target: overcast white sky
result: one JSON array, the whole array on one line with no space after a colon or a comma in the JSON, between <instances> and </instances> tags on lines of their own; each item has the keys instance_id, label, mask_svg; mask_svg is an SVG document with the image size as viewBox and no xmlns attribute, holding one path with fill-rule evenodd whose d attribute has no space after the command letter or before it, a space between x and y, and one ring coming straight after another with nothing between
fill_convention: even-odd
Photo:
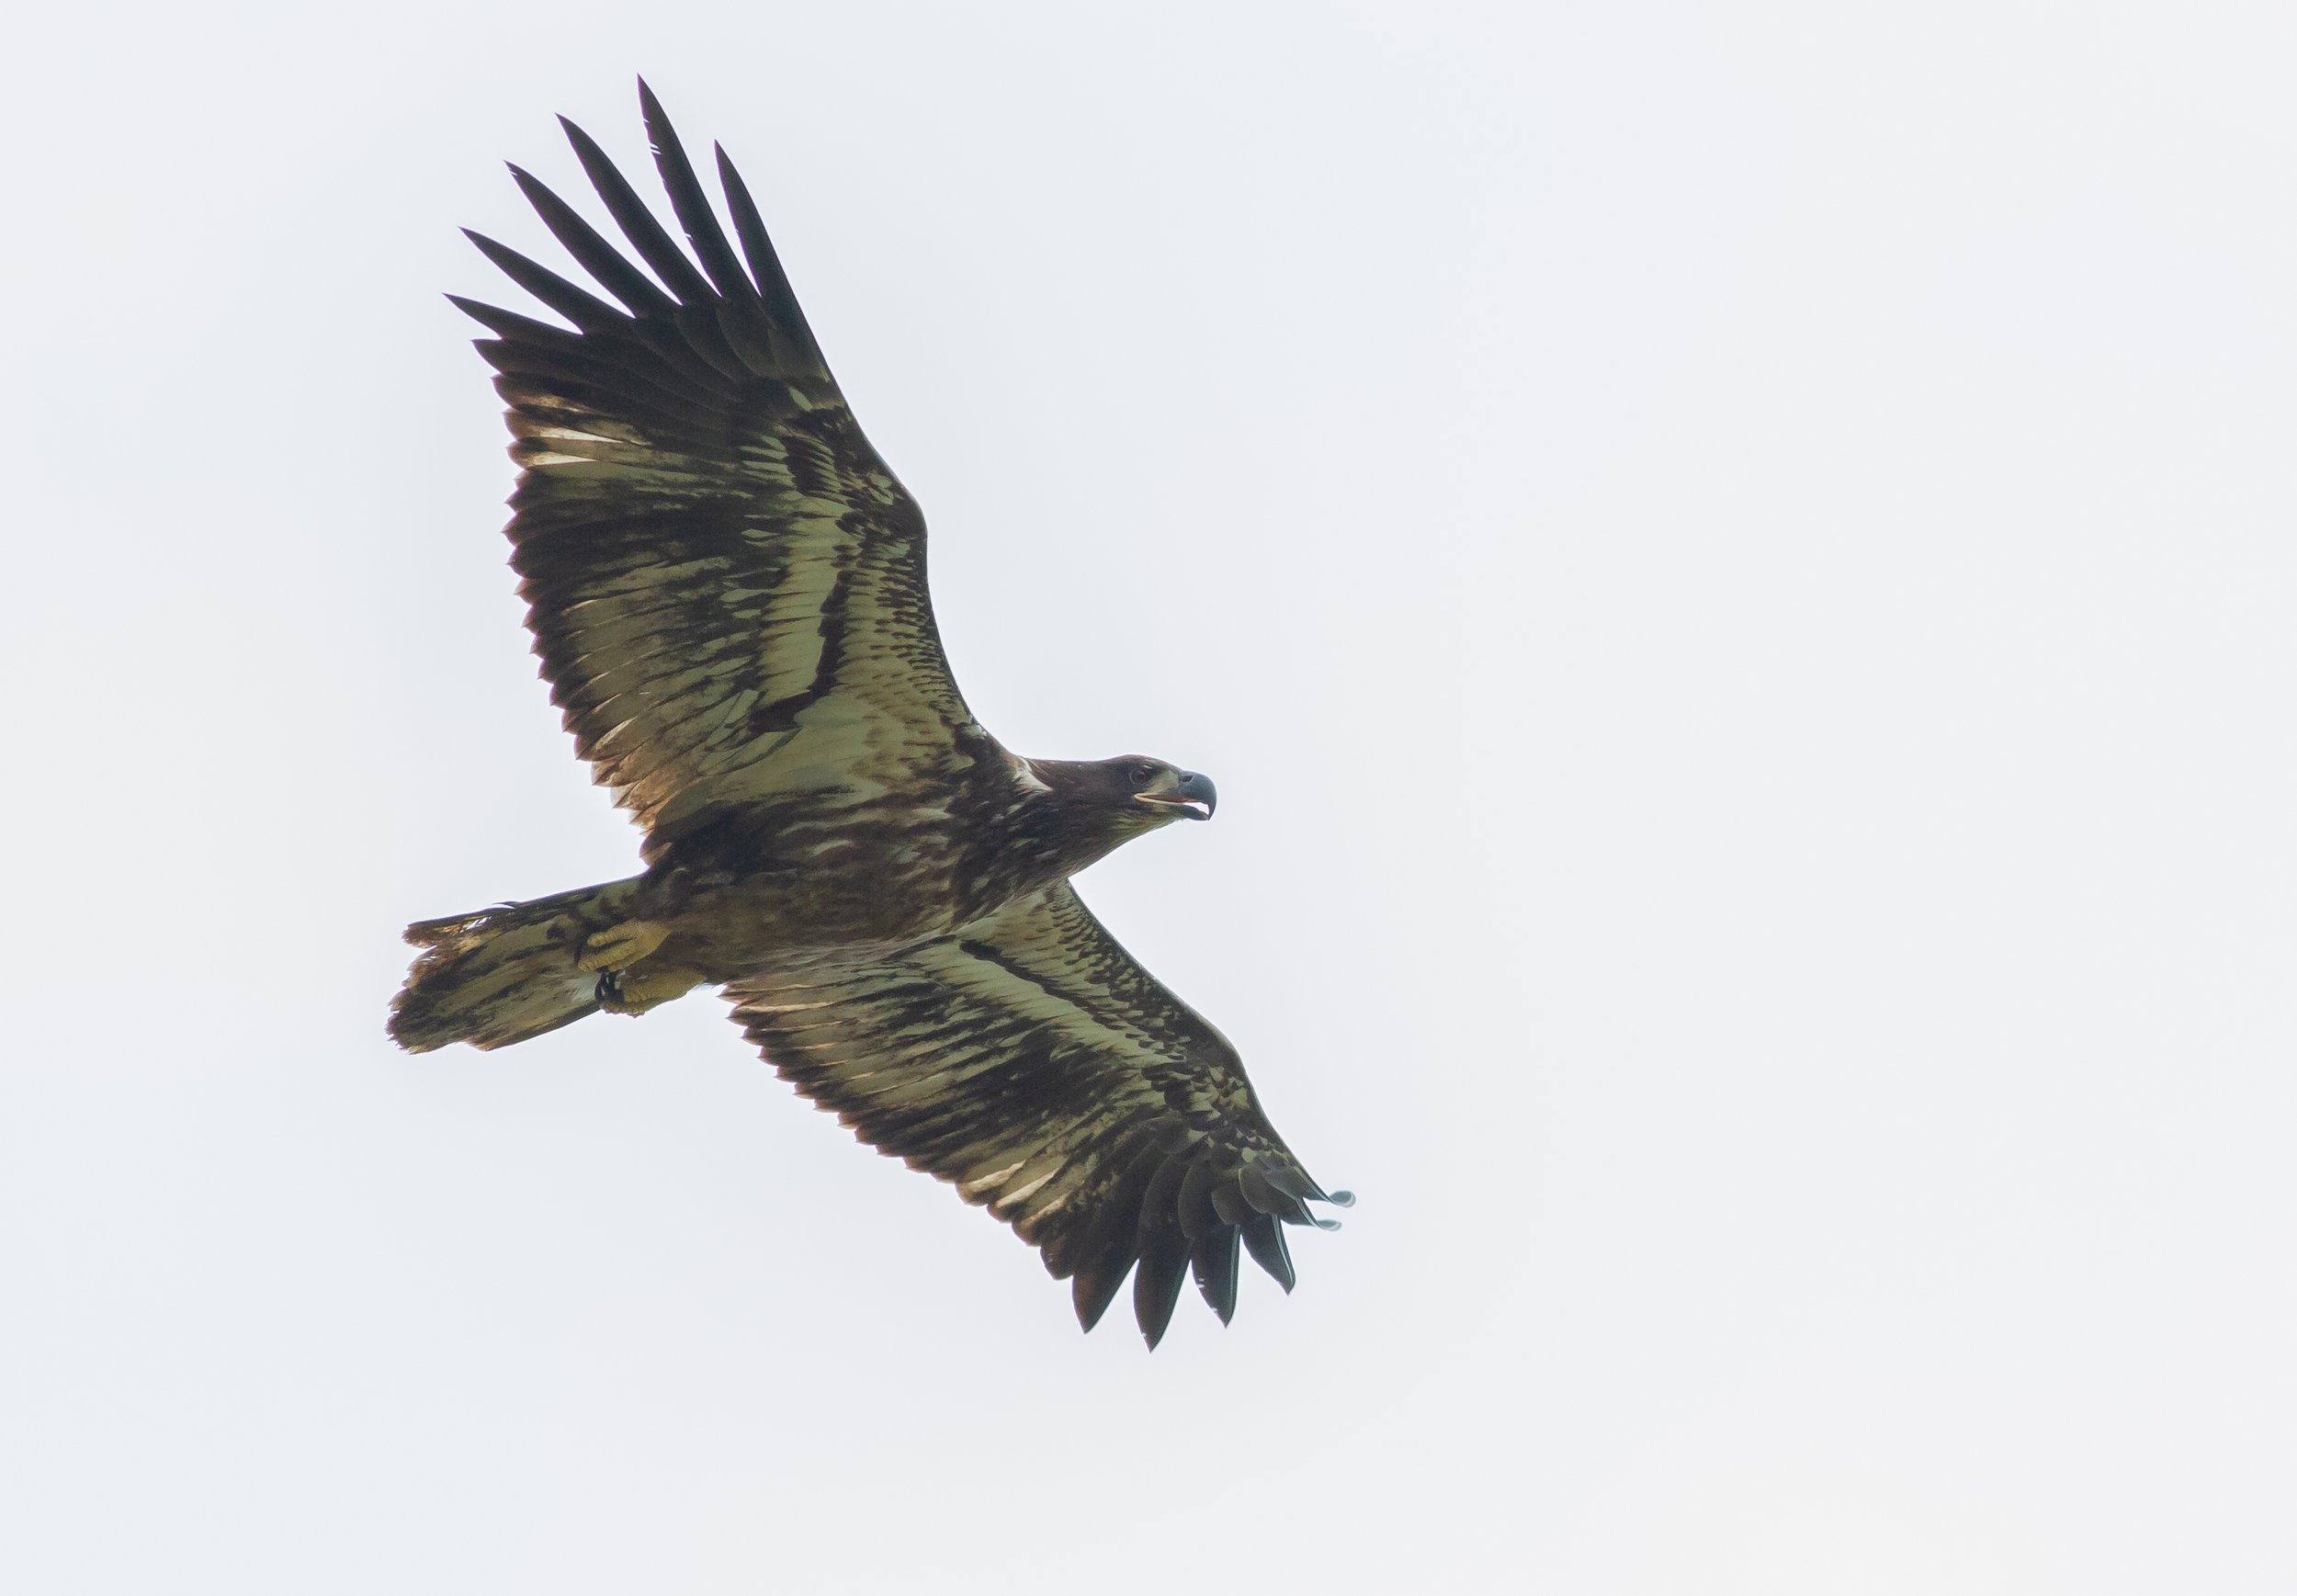
<instances>
[{"instance_id":1,"label":"overcast white sky","mask_svg":"<svg viewBox=\"0 0 2297 1596\"><path fill-rule=\"evenodd\" d=\"M900 6L402 3L385 6L53 6L11 24L6 504L10 908L0 923L0 1589L62 1596L1250 1590L2244 1596L2297 1586L2297 11L2268 5ZM943 1188L867 1151L774 1079L705 995L639 1023L596 1020L507 1053L401 1057L381 1036L406 921L626 874L638 840L573 760L527 655L499 531L509 478L495 401L443 289L510 296L455 227L547 249L499 163L574 184L553 111L635 160L641 69L689 139L736 153L861 419L930 513L941 621L974 708L1018 750L1082 757L1147 748L1219 779L1218 821L1137 844L1082 884L1129 946L1235 1037L1292 1145L1363 1200L1339 1236L1296 1236L1296 1294L1253 1276L1227 1331L1191 1296L1153 1358L1119 1314L1088 1340L1031 1253Z\"/></svg>"}]
</instances>

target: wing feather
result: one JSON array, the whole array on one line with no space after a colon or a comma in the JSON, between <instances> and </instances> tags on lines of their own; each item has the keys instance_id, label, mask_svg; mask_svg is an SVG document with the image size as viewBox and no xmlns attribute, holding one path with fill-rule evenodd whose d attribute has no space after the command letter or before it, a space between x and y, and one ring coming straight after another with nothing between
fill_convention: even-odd
<instances>
[{"instance_id":1,"label":"wing feather","mask_svg":"<svg viewBox=\"0 0 2297 1596\"><path fill-rule=\"evenodd\" d=\"M1229 1043L1129 957L1063 883L1008 906L959 934L893 954L866 955L788 974L761 973L730 985L737 1020L780 1073L878 1149L947 1180L1038 1249L1055 1277L1070 1277L1079 1319L1090 1330L1132 1274L1136 1319L1152 1347L1164 1332L1182 1285L1190 1276L1224 1322L1234 1310L1240 1247L1290 1289L1292 1273L1278 1223L1318 1224L1307 1203L1348 1201L1318 1186L1272 1128Z\"/></svg>"},{"instance_id":2,"label":"wing feather","mask_svg":"<svg viewBox=\"0 0 2297 1596\"><path fill-rule=\"evenodd\" d=\"M719 297L719 302L740 315L757 303L757 289L737 259L660 101L642 81L639 85L641 112L659 172L681 227Z\"/></svg>"},{"instance_id":3,"label":"wing feather","mask_svg":"<svg viewBox=\"0 0 2297 1596\"><path fill-rule=\"evenodd\" d=\"M583 758L649 832L647 856L657 859L691 820L824 779L884 788L927 783L961 766L986 741L951 679L928 599L922 515L861 433L818 350L745 187L718 152L734 238L730 239L657 98L641 85L641 111L683 247L587 132L565 123L576 157L624 242L619 245L541 180L514 166L515 183L574 263L617 304L488 237L470 235L486 257L571 328L462 299L453 300L494 334L477 345L496 371L520 471L508 530L542 670Z\"/></svg>"},{"instance_id":4,"label":"wing feather","mask_svg":"<svg viewBox=\"0 0 2297 1596\"><path fill-rule=\"evenodd\" d=\"M583 268L633 315L669 319L674 315L675 301L642 273L630 265L611 243L549 187L513 163L508 167L517 186L552 233Z\"/></svg>"}]
</instances>

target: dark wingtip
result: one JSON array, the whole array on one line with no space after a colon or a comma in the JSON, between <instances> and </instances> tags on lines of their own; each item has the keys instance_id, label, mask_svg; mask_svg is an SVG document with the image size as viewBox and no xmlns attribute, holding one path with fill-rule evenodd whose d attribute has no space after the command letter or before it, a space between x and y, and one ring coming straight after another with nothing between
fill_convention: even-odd
<instances>
[{"instance_id":1,"label":"dark wingtip","mask_svg":"<svg viewBox=\"0 0 2297 1596\"><path fill-rule=\"evenodd\" d=\"M1352 1207L1356 1201L1356 1195L1350 1190L1343 1189L1331 1192L1326 1200L1332 1205L1343 1208Z\"/></svg>"},{"instance_id":2,"label":"dark wingtip","mask_svg":"<svg viewBox=\"0 0 2297 1596\"><path fill-rule=\"evenodd\" d=\"M1195 1242L1192 1256L1192 1272L1199 1291L1224 1326L1231 1322L1237 1303L1240 1237L1235 1226L1221 1223L1207 1229Z\"/></svg>"},{"instance_id":3,"label":"dark wingtip","mask_svg":"<svg viewBox=\"0 0 2297 1596\"><path fill-rule=\"evenodd\" d=\"M1243 1246L1256 1262L1289 1294L1296 1284L1296 1276L1280 1225L1272 1214L1256 1214L1239 1228Z\"/></svg>"},{"instance_id":4,"label":"dark wingtip","mask_svg":"<svg viewBox=\"0 0 2297 1596\"><path fill-rule=\"evenodd\" d=\"M465 227L460 230L465 237L492 262L508 273L515 273L515 268L505 263L514 261L523 263L525 258L490 236L471 228Z\"/></svg>"},{"instance_id":5,"label":"dark wingtip","mask_svg":"<svg viewBox=\"0 0 2297 1596\"><path fill-rule=\"evenodd\" d=\"M548 194L551 191L528 171L514 162L505 162L505 165L520 192L533 203L537 191Z\"/></svg>"},{"instance_id":6,"label":"dark wingtip","mask_svg":"<svg viewBox=\"0 0 2297 1596\"><path fill-rule=\"evenodd\" d=\"M1104 1315L1114 1301L1131 1266L1128 1260L1125 1270L1112 1270L1106 1267L1081 1271L1072 1278L1072 1302L1082 1330L1089 1334Z\"/></svg>"},{"instance_id":7,"label":"dark wingtip","mask_svg":"<svg viewBox=\"0 0 2297 1596\"><path fill-rule=\"evenodd\" d=\"M1187 1277L1192 1249L1173 1205L1183 1172L1177 1160L1165 1163L1149 1184L1137 1239L1140 1258L1134 1275L1136 1319L1152 1351L1167 1331Z\"/></svg>"},{"instance_id":8,"label":"dark wingtip","mask_svg":"<svg viewBox=\"0 0 2297 1596\"><path fill-rule=\"evenodd\" d=\"M492 263L515 277L516 268L508 263L523 261L523 257L490 236L472 228L465 227L459 230L469 242L475 247Z\"/></svg>"},{"instance_id":9,"label":"dark wingtip","mask_svg":"<svg viewBox=\"0 0 2297 1596\"><path fill-rule=\"evenodd\" d=\"M443 296L456 309L488 327L490 331L496 331L495 321L500 313L495 308L460 295L449 292Z\"/></svg>"},{"instance_id":10,"label":"dark wingtip","mask_svg":"<svg viewBox=\"0 0 2297 1596\"><path fill-rule=\"evenodd\" d=\"M562 113L557 119L564 133L588 174L596 181L591 167L600 162L611 167L611 162L596 141L583 127Z\"/></svg>"},{"instance_id":11,"label":"dark wingtip","mask_svg":"<svg viewBox=\"0 0 2297 1596\"><path fill-rule=\"evenodd\" d=\"M1135 1306L1137 1321L1150 1352L1156 1349L1169 1328L1183 1285L1185 1258L1176 1260L1173 1266L1150 1272L1150 1260L1144 1258L1135 1273Z\"/></svg>"}]
</instances>

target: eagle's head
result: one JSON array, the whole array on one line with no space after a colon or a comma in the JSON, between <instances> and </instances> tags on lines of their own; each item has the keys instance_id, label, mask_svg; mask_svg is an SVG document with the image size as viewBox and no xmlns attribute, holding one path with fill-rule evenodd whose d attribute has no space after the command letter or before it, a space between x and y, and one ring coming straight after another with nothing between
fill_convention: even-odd
<instances>
[{"instance_id":1,"label":"eagle's head","mask_svg":"<svg viewBox=\"0 0 2297 1596\"><path fill-rule=\"evenodd\" d=\"M1159 828L1179 818L1209 819L1216 804L1216 787L1208 777L1146 755L1127 755L1102 761L1028 761L1028 767L1056 802L1070 845L1065 851L1090 862L1133 837Z\"/></svg>"},{"instance_id":2,"label":"eagle's head","mask_svg":"<svg viewBox=\"0 0 2297 1596\"><path fill-rule=\"evenodd\" d=\"M1101 762L1090 768L1108 772L1113 778L1106 789L1113 809L1131 820L1137 829L1150 829L1178 818L1209 820L1217 803L1214 782L1201 774L1182 770L1166 762L1141 755L1129 755Z\"/></svg>"}]
</instances>

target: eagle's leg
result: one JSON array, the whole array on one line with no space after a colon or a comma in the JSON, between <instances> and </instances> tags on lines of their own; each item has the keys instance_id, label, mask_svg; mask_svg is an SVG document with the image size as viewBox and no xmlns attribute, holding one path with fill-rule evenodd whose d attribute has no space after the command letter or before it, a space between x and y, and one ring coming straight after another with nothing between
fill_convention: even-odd
<instances>
[{"instance_id":1,"label":"eagle's leg","mask_svg":"<svg viewBox=\"0 0 2297 1596\"><path fill-rule=\"evenodd\" d=\"M605 970L599 977L595 993L601 1008L610 1013L639 1014L682 996L705 981L701 971L684 966L649 963L638 968Z\"/></svg>"},{"instance_id":2,"label":"eagle's leg","mask_svg":"<svg viewBox=\"0 0 2297 1596\"><path fill-rule=\"evenodd\" d=\"M577 967L583 970L622 971L652 955L669 935L672 928L666 922L636 919L626 921L592 934L584 940Z\"/></svg>"}]
</instances>

